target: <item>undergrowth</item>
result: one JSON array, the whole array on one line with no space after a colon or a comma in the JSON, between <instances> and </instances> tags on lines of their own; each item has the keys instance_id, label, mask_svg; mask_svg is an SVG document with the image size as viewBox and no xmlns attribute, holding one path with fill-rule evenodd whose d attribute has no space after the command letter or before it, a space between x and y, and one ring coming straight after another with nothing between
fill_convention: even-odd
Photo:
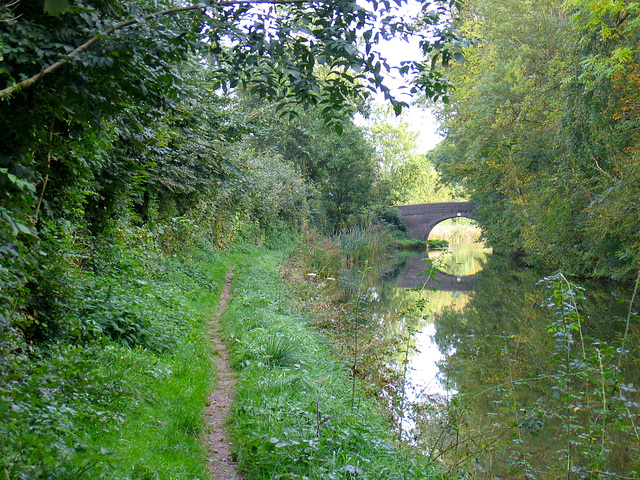
<instances>
[{"instance_id":1,"label":"undergrowth","mask_svg":"<svg viewBox=\"0 0 640 480\"><path fill-rule=\"evenodd\" d=\"M206 333L206 323L215 307L230 257L209 249L198 249L190 255L170 256L129 245L111 245L80 268L67 270L57 282L75 295L51 297L60 304L50 326L25 312L13 319L13 328L3 330L0 381L0 479L164 479L175 478L206 479L208 474L200 438L204 427L204 404L214 382L210 348Z\"/></svg>"}]
</instances>

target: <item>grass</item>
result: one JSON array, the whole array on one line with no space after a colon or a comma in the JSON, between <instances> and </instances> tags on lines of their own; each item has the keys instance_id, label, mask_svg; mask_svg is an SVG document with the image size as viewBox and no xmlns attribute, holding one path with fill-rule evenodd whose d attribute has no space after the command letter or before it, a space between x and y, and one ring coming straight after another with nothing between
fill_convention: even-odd
<instances>
[{"instance_id":1,"label":"grass","mask_svg":"<svg viewBox=\"0 0 640 480\"><path fill-rule=\"evenodd\" d=\"M315 319L290 307L287 293L278 276L278 268L283 258L282 252L264 251L258 256L253 255L237 268L231 301L221 320L223 335L232 350L233 361L240 372L231 425L237 459L246 479L349 479L353 478L406 479L436 478L434 471L417 451L395 442L393 427L379 400L365 397L359 386L354 400L348 367L332 354L333 348L327 339L311 326Z\"/></svg>"},{"instance_id":2,"label":"grass","mask_svg":"<svg viewBox=\"0 0 640 480\"><path fill-rule=\"evenodd\" d=\"M107 350L104 360L127 377L127 388L132 398L132 402L123 414L123 423L117 431L92 438L97 443L114 452L115 463L104 469L110 478L143 478L148 479L181 478L204 479L208 478L205 459L199 440L204 425L203 407L214 380L210 360L211 352L200 331L194 331L169 358L151 358L143 352L127 351L122 348ZM94 474L101 472L101 467Z\"/></svg>"},{"instance_id":3,"label":"grass","mask_svg":"<svg viewBox=\"0 0 640 480\"><path fill-rule=\"evenodd\" d=\"M233 255L226 255L210 250L185 260L191 262L184 275L180 275L180 270L186 267L179 261L164 274L176 282L182 282L184 295L191 317L192 328L176 343L176 348L163 354L153 354L147 350L113 346L105 350L103 363L110 366L113 373L126 379L126 389L131 398L119 430L95 438L97 443L113 451L117 461L105 468L108 477L115 479L209 479L201 438L205 432L204 407L215 382L211 348L207 334L207 324L217 306L226 271L234 260ZM214 289L209 282L192 281L194 277L213 281ZM100 468L93 475L100 473Z\"/></svg>"},{"instance_id":4,"label":"grass","mask_svg":"<svg viewBox=\"0 0 640 480\"><path fill-rule=\"evenodd\" d=\"M33 345L4 358L0 377L0 478L41 479L209 479L201 438L205 430L204 407L215 380L211 349L207 334L207 322L216 308L226 272L235 255L206 250L181 258L155 256L146 263L140 252L106 260L104 266L70 279L79 294L67 303L64 314L69 330L66 337L45 347ZM117 333L116 327L128 333L126 337Z\"/></svg>"},{"instance_id":5,"label":"grass","mask_svg":"<svg viewBox=\"0 0 640 480\"><path fill-rule=\"evenodd\" d=\"M400 250L415 250L417 251L431 249L443 249L448 247L450 243L446 240L430 239L427 241L410 238L405 239L397 240L397 248Z\"/></svg>"},{"instance_id":6,"label":"grass","mask_svg":"<svg viewBox=\"0 0 640 480\"><path fill-rule=\"evenodd\" d=\"M206 324L216 309L226 273L232 264L238 264L231 301L223 318L223 335L231 348L233 364L240 374L231 424L236 454L246 479L349 479L353 478L406 479L437 478L420 453L394 441L395 433L380 400L367 398L349 376L349 367L336 358L329 340L311 326L316 319L293 308L277 273L284 253L246 245L225 253L205 247L182 257L158 255L146 260L139 250L109 257L96 269L79 272L78 277L69 279L78 294L67 302L63 320L70 325L64 340L42 348L26 345L4 358L0 380L0 479L82 479L105 478L121 480L209 479L202 438L206 432L204 406L216 381Z\"/></svg>"}]
</instances>

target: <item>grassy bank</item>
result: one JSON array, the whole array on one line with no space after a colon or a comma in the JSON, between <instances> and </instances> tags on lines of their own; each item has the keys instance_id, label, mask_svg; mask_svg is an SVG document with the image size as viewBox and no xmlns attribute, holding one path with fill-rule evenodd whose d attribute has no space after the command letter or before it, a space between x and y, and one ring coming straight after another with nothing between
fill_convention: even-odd
<instances>
[{"instance_id":1,"label":"grassy bank","mask_svg":"<svg viewBox=\"0 0 640 480\"><path fill-rule=\"evenodd\" d=\"M65 281L75 292L60 311L59 341L50 341L46 347L26 342L18 349L3 353L0 386L0 479L82 479L105 478L120 480L209 479L202 438L206 432L204 408L216 380L206 325L217 307L226 272L237 263L231 301L222 320L224 338L231 348L233 365L240 374L231 425L237 459L246 479L346 479L350 478L403 479L435 478L425 460L415 451L395 443L395 434L379 402L366 397L350 375L348 366L338 360L328 339L311 326L315 319L294 309L277 273L284 252L253 247L224 252L207 247L195 248L189 255L175 256L148 252L142 247L116 249L90 267L66 276Z\"/></svg>"},{"instance_id":2,"label":"grassy bank","mask_svg":"<svg viewBox=\"0 0 640 480\"><path fill-rule=\"evenodd\" d=\"M348 376L348 367L337 360L327 339L312 327L314 319L293 309L289 304L286 291L278 276L277 270L282 260L282 253L263 251L254 255L237 267L231 302L222 320L223 336L232 349L233 364L238 369L239 379L231 426L239 466L248 479L345 479L349 478L406 479L437 478L431 468L417 452L395 442L393 429L379 403L363 395L359 385Z\"/></svg>"},{"instance_id":3,"label":"grassy bank","mask_svg":"<svg viewBox=\"0 0 640 480\"><path fill-rule=\"evenodd\" d=\"M76 295L68 299L59 314L60 333L44 347L33 340L3 354L0 386L0 479L209 479L200 439L204 428L204 405L215 380L206 328L208 320L215 309L227 269L234 257L211 249L180 258L145 252L134 248L113 251L89 268L65 275L65 283L75 289Z\"/></svg>"}]
</instances>

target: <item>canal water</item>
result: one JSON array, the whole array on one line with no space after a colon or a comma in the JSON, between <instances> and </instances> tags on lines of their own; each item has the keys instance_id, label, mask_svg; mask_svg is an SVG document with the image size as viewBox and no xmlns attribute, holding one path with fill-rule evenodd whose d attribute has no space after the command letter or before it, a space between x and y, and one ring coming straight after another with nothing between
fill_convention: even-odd
<instances>
[{"instance_id":1,"label":"canal water","mask_svg":"<svg viewBox=\"0 0 640 480\"><path fill-rule=\"evenodd\" d=\"M422 449L423 453L454 476L477 479L640 478L640 406L636 388L640 380L637 308L630 305L633 285L588 283L580 290L572 278L546 276L542 272L519 267L477 244L457 246L448 251L400 252L398 270L374 287L370 299L378 324L384 316L395 319L392 334L397 336L396 347L385 359L386 365L397 373L384 390L402 437Z\"/></svg>"}]
</instances>

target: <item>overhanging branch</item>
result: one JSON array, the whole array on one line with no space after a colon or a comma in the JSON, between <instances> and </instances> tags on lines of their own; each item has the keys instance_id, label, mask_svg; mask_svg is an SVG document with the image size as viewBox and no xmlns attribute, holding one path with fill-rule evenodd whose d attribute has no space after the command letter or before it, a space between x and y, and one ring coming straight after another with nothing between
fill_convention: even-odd
<instances>
[{"instance_id":1,"label":"overhanging branch","mask_svg":"<svg viewBox=\"0 0 640 480\"><path fill-rule=\"evenodd\" d=\"M109 35L128 26L148 21L158 17L184 12L199 10L205 11L208 6L203 4L172 8L157 12L148 14L142 17L130 19L119 23L101 32L69 53L66 57L52 64L45 68L40 72L20 82L0 90L0 98L7 97L20 90L31 87L43 78L59 69L77 56L90 48L104 37ZM218 6L229 6L241 4L290 4L305 3L309 0L229 0L217 3Z\"/></svg>"}]
</instances>

